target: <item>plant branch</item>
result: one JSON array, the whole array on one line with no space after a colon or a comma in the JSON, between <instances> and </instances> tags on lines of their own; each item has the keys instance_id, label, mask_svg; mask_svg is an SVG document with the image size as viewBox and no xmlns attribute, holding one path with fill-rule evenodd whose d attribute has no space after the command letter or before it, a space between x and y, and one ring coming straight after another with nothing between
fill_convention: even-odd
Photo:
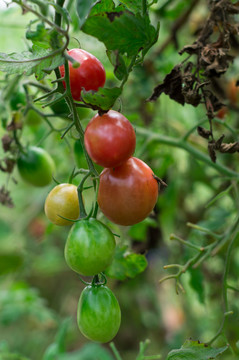
<instances>
[{"instance_id":1,"label":"plant branch","mask_svg":"<svg viewBox=\"0 0 239 360\"><path fill-rule=\"evenodd\" d=\"M148 137L149 137L154 141L167 145L180 148L183 149L189 153L196 159L208 165L216 170L220 173L229 177L230 178L239 178L239 173L236 172L232 170L217 162L218 163L213 163L209 157L191 145L181 139L177 139L172 137L167 136L158 134L152 131L136 126L136 133L143 136Z\"/></svg>"}]
</instances>

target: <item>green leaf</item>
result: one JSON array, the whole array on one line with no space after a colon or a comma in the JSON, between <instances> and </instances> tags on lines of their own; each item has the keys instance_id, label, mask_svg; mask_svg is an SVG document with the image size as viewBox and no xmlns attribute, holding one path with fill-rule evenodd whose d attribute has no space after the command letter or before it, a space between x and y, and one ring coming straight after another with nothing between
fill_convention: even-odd
<instances>
[{"instance_id":1,"label":"green leaf","mask_svg":"<svg viewBox=\"0 0 239 360\"><path fill-rule=\"evenodd\" d=\"M139 241L146 241L148 227L157 227L157 223L154 219L147 217L149 218L147 218L141 222L134 225L130 227L128 233L132 239Z\"/></svg>"},{"instance_id":2,"label":"green leaf","mask_svg":"<svg viewBox=\"0 0 239 360\"><path fill-rule=\"evenodd\" d=\"M4 253L6 254L1 253L0 256L0 275L15 272L22 266L23 262L23 258L21 255L14 253Z\"/></svg>"},{"instance_id":3,"label":"green leaf","mask_svg":"<svg viewBox=\"0 0 239 360\"><path fill-rule=\"evenodd\" d=\"M81 95L83 100L85 104L91 105L94 110L102 110L106 111L112 108L116 100L120 95L122 91L120 88L117 87L109 89L110 88L99 88L98 92L88 91L89 92L83 91Z\"/></svg>"},{"instance_id":4,"label":"green leaf","mask_svg":"<svg viewBox=\"0 0 239 360\"><path fill-rule=\"evenodd\" d=\"M102 0L98 2L97 3L93 8L90 14L91 16L96 15L102 14L106 12L110 12L114 10L115 10L115 5L113 1L114 0Z\"/></svg>"},{"instance_id":5,"label":"green leaf","mask_svg":"<svg viewBox=\"0 0 239 360\"><path fill-rule=\"evenodd\" d=\"M203 276L201 271L197 268L198 269L189 268L188 270L190 274L190 284L191 286L197 294L200 302L204 304L205 298L204 288L203 283Z\"/></svg>"},{"instance_id":6,"label":"green leaf","mask_svg":"<svg viewBox=\"0 0 239 360\"><path fill-rule=\"evenodd\" d=\"M50 50L48 50L34 46L33 48L33 52L12 53L10 54L0 53L0 71L6 72L9 74L21 74L30 75L35 73L39 81L45 76L44 70L46 69L50 70L51 69L59 66L64 63L64 59L59 53L58 56Z\"/></svg>"},{"instance_id":7,"label":"green leaf","mask_svg":"<svg viewBox=\"0 0 239 360\"><path fill-rule=\"evenodd\" d=\"M127 8L135 13L137 13L141 11L142 9L142 0L121 0L120 2L124 4Z\"/></svg>"},{"instance_id":8,"label":"green leaf","mask_svg":"<svg viewBox=\"0 0 239 360\"><path fill-rule=\"evenodd\" d=\"M147 266L147 261L144 255L139 254L129 253L128 249L125 245L124 247L117 247L114 259L111 265L106 271L106 273L109 277L114 278L120 280L124 280L127 278L133 278L137 276L139 274L144 271Z\"/></svg>"},{"instance_id":9,"label":"green leaf","mask_svg":"<svg viewBox=\"0 0 239 360\"><path fill-rule=\"evenodd\" d=\"M126 64L123 56L116 51L111 51L107 50L107 55L111 63L114 67L114 73L116 77L120 80L122 80L127 76L128 72ZM127 58L126 59L127 61Z\"/></svg>"},{"instance_id":10,"label":"green leaf","mask_svg":"<svg viewBox=\"0 0 239 360\"><path fill-rule=\"evenodd\" d=\"M194 341L188 340L182 345L181 349L173 350L169 353L166 359L167 360L205 360L214 359L219 355L220 355L228 349L228 345L221 348L213 348L197 341Z\"/></svg>"},{"instance_id":11,"label":"green leaf","mask_svg":"<svg viewBox=\"0 0 239 360\"><path fill-rule=\"evenodd\" d=\"M118 50L119 53L128 55L129 57L136 56L141 50L148 49L154 44L158 37L158 30L151 25L148 16L135 15L122 7L118 7L111 12L107 12L100 14L90 15L90 16L85 23L82 28L84 32L97 38L102 42L103 42L108 50Z\"/></svg>"},{"instance_id":12,"label":"green leaf","mask_svg":"<svg viewBox=\"0 0 239 360\"><path fill-rule=\"evenodd\" d=\"M80 28L82 27L82 26L85 22L90 12L92 7L93 7L96 2L95 0L77 0L76 3L76 8L78 16Z\"/></svg>"}]
</instances>

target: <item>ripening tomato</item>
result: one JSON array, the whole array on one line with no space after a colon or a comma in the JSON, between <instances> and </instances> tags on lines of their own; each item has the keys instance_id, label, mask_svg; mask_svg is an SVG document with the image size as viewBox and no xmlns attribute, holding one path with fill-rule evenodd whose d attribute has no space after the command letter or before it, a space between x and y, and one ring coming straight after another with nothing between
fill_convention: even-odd
<instances>
[{"instance_id":1,"label":"ripening tomato","mask_svg":"<svg viewBox=\"0 0 239 360\"><path fill-rule=\"evenodd\" d=\"M79 328L83 335L90 340L99 342L103 343L108 342L114 338L118 331L120 326L121 318L121 313L118 301L113 293L107 286L101 285L96 285L94 286L87 286L82 292L79 300L77 312L77 320Z\"/></svg>"},{"instance_id":2,"label":"ripening tomato","mask_svg":"<svg viewBox=\"0 0 239 360\"><path fill-rule=\"evenodd\" d=\"M81 97L82 88L84 88L86 91L93 90L97 91L99 87L103 87L105 83L106 78L105 69L101 63L96 57L84 50L76 48L68 51L68 54L80 64L79 68L74 68L71 62L69 62L70 84L72 96L74 100L79 101ZM63 64L59 69L62 77L65 75L65 69ZM66 82L63 82L64 87Z\"/></svg>"},{"instance_id":3,"label":"ripening tomato","mask_svg":"<svg viewBox=\"0 0 239 360\"><path fill-rule=\"evenodd\" d=\"M220 119L224 119L228 112L228 108L225 106L224 105L221 109L220 108L216 114L216 118L217 117Z\"/></svg>"},{"instance_id":4,"label":"ripening tomato","mask_svg":"<svg viewBox=\"0 0 239 360\"><path fill-rule=\"evenodd\" d=\"M239 101L239 86L237 86L237 80L233 79L231 79L227 85L227 96L229 100L230 104L235 105L237 105Z\"/></svg>"},{"instance_id":5,"label":"ripening tomato","mask_svg":"<svg viewBox=\"0 0 239 360\"><path fill-rule=\"evenodd\" d=\"M108 168L115 167L120 165L133 155L136 144L136 136L133 127L126 117L124 117L121 113L111 110L101 116L98 114L94 116L86 127L84 140L86 149L89 155L94 162L104 167Z\"/></svg>"},{"instance_id":6,"label":"ripening tomato","mask_svg":"<svg viewBox=\"0 0 239 360\"><path fill-rule=\"evenodd\" d=\"M20 154L17 160L17 164L18 170L22 178L27 182L35 186L42 187L48 185L52 180L52 176L55 169L55 165L53 160L46 150L38 147L31 146L25 152Z\"/></svg>"},{"instance_id":7,"label":"ripening tomato","mask_svg":"<svg viewBox=\"0 0 239 360\"><path fill-rule=\"evenodd\" d=\"M74 224L69 233L65 247L65 258L69 267L80 274L87 276L93 276L105 270L111 263L113 259L115 250L115 238L111 231L102 223L94 218L92 218L85 220L80 220Z\"/></svg>"},{"instance_id":8,"label":"ripening tomato","mask_svg":"<svg viewBox=\"0 0 239 360\"><path fill-rule=\"evenodd\" d=\"M79 204L77 188L74 184L63 183L56 186L51 190L46 199L44 208L46 216L50 221L56 225L62 226L69 225L73 225L73 222L67 220L62 218L63 217L68 219L75 220L79 217Z\"/></svg>"},{"instance_id":9,"label":"ripening tomato","mask_svg":"<svg viewBox=\"0 0 239 360\"><path fill-rule=\"evenodd\" d=\"M154 177L152 171L148 165L138 158L132 157L120 166L116 168L110 168L104 169L100 175L100 179L98 195L98 203L101 210L108 219L116 224L128 226L138 223L147 217L153 209L157 201L158 195L158 182Z\"/></svg>"}]
</instances>

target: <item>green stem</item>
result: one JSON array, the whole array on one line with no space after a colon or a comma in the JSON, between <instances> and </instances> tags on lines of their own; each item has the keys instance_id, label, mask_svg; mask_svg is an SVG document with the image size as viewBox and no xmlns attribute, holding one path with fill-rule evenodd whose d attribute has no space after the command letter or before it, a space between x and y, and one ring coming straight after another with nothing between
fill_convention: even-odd
<instances>
[{"instance_id":1,"label":"green stem","mask_svg":"<svg viewBox=\"0 0 239 360\"><path fill-rule=\"evenodd\" d=\"M142 16L145 16L147 13L147 0L142 0Z\"/></svg>"},{"instance_id":2,"label":"green stem","mask_svg":"<svg viewBox=\"0 0 239 360\"><path fill-rule=\"evenodd\" d=\"M120 355L113 342L112 343L111 341L110 346L114 355L116 359L117 360L122 360L121 356Z\"/></svg>"},{"instance_id":3,"label":"green stem","mask_svg":"<svg viewBox=\"0 0 239 360\"><path fill-rule=\"evenodd\" d=\"M198 252L203 252L204 250L204 248L198 246L188 241L186 241L183 239L173 234L171 234L170 239L171 240L176 240L183 244L184 245L194 249L195 250L200 251Z\"/></svg>"},{"instance_id":4,"label":"green stem","mask_svg":"<svg viewBox=\"0 0 239 360\"><path fill-rule=\"evenodd\" d=\"M239 173L236 172L230 169L219 163L215 163L211 161L211 160L207 155L203 153L184 141L180 139L179 140L175 138L158 134L146 129L137 126L136 129L136 133L143 136L152 138L152 142L154 139L154 141L167 145L180 148L186 151L191 154L194 158L208 165L216 170L220 173L226 175L230 178L239 178Z\"/></svg>"},{"instance_id":5,"label":"green stem","mask_svg":"<svg viewBox=\"0 0 239 360\"><path fill-rule=\"evenodd\" d=\"M55 12L55 17L54 21L57 26L61 27L62 18L61 14L56 11ZM57 4L59 7L63 7L65 0L57 0Z\"/></svg>"},{"instance_id":6,"label":"green stem","mask_svg":"<svg viewBox=\"0 0 239 360\"><path fill-rule=\"evenodd\" d=\"M93 175L94 174L97 178L99 176L98 173L95 168L92 161L89 156L85 148L84 143L84 131L82 126L80 122L79 116L73 101L70 90L69 68L69 65L67 60L65 63L65 72L66 92L67 96L66 98L68 105L69 105L72 112L74 123L77 130L79 134L79 137L84 153L89 169Z\"/></svg>"}]
</instances>

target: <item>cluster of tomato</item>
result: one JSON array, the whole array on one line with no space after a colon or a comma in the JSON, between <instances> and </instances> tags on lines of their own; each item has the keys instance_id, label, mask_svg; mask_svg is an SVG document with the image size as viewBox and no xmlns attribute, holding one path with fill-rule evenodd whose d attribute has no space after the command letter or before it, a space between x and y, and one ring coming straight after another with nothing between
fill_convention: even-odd
<instances>
[{"instance_id":1,"label":"cluster of tomato","mask_svg":"<svg viewBox=\"0 0 239 360\"><path fill-rule=\"evenodd\" d=\"M64 183L54 187L47 196L45 203L45 214L52 223L62 226L74 223L69 232L64 251L66 261L70 268L82 276L94 276L92 283L85 288L80 296L77 313L78 325L83 335L92 340L102 342L108 342L117 334L120 325L121 314L118 302L111 290L100 281L101 275L113 260L116 245L114 236L110 229L94 217L87 217L79 220L80 210L78 188L72 184ZM117 111L111 110L102 115L98 114L94 116L86 127L84 139L85 147L91 159L97 164L105 168L100 175L97 203L106 217L113 222L120 225L132 225L141 221L149 215L155 205L158 195L158 182L151 169L141 160L132 156L135 150L136 142L135 131L127 118ZM73 100L80 100L82 88L89 90L96 90L105 84L105 71L102 64L92 55L82 49L72 49L67 54L79 63L81 67L75 68L69 61L70 84ZM30 148L31 156L37 167L37 162L33 155L37 152L35 148ZM21 173L26 177L27 166L23 174L24 166L20 164ZM64 65L59 70L64 78ZM48 170L53 170L53 164Z\"/></svg>"}]
</instances>

